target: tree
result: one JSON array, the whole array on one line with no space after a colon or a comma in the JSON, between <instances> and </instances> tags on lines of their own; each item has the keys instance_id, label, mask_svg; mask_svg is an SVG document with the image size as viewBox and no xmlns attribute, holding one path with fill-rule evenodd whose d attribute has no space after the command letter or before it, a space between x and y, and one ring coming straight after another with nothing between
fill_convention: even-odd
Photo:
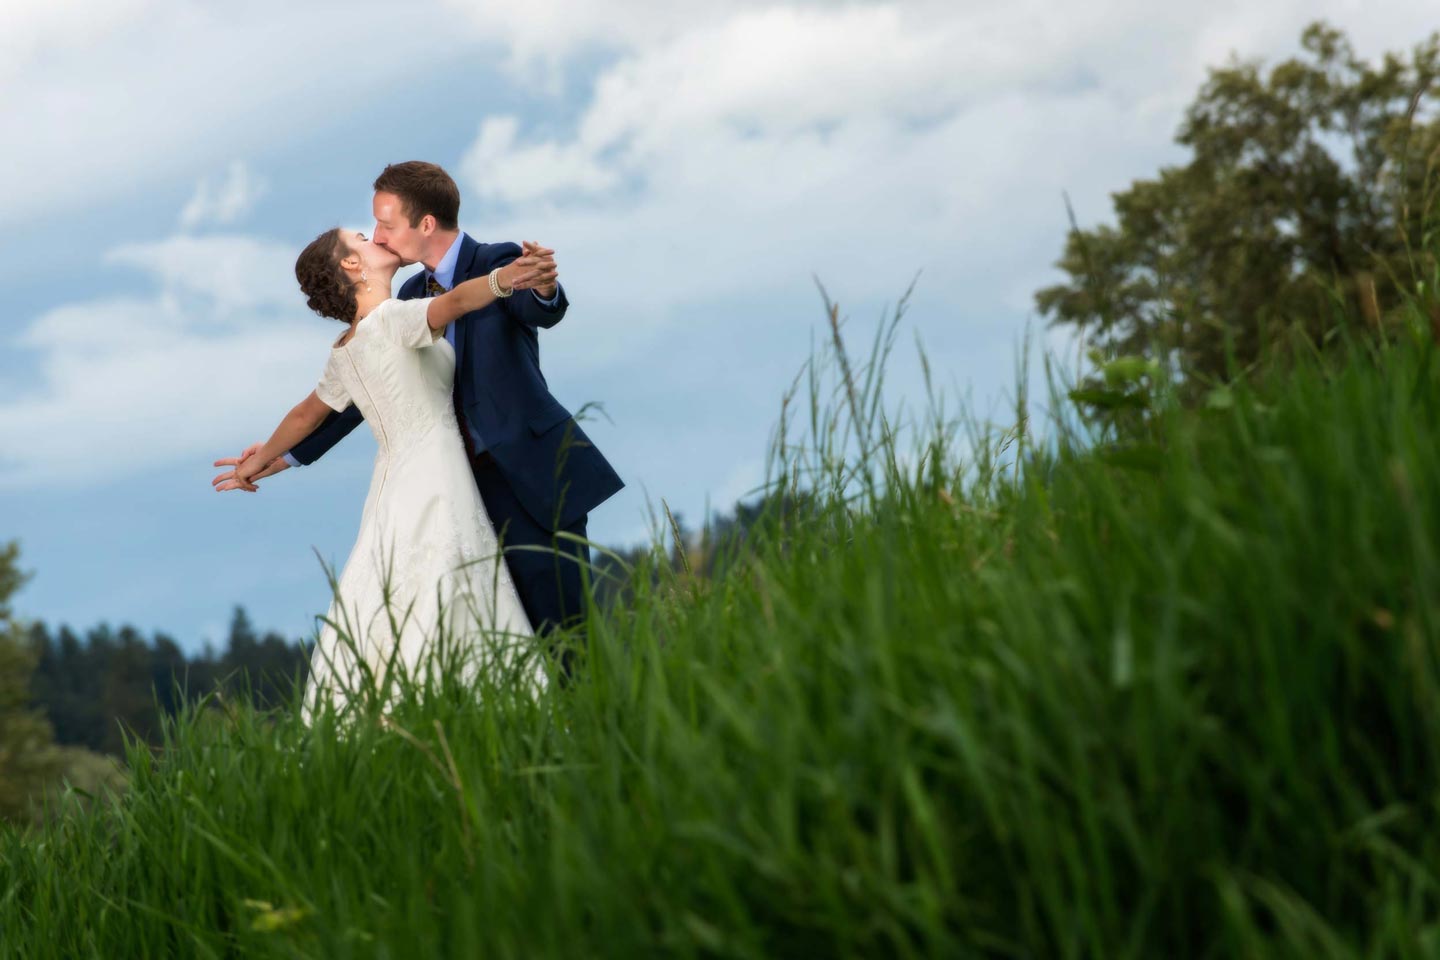
<instances>
[{"instance_id":1,"label":"tree","mask_svg":"<svg viewBox=\"0 0 1440 960\"><path fill-rule=\"evenodd\" d=\"M154 639L154 647L150 659L150 682L164 714L172 715L180 709L184 702L181 694L186 688L188 680L187 661L185 655L173 638L157 633Z\"/></svg>"},{"instance_id":2,"label":"tree","mask_svg":"<svg viewBox=\"0 0 1440 960\"><path fill-rule=\"evenodd\" d=\"M0 819L18 820L28 816L30 800L56 773L56 760L52 745L52 731L42 712L31 706L30 680L36 664L36 654L13 614L9 601L27 579L18 566L18 544L11 542L0 550Z\"/></svg>"},{"instance_id":3,"label":"tree","mask_svg":"<svg viewBox=\"0 0 1440 960\"><path fill-rule=\"evenodd\" d=\"M1073 224L1059 265L1069 280L1038 292L1037 307L1055 324L1075 324L1107 355L1140 355L1180 371L1195 383L1227 377L1229 349L1242 367L1258 359L1287 332L1299 332L1318 344L1332 325L1337 307L1378 327L1416 284L1416 270L1433 275L1440 213L1440 122L1429 95L1440 76L1440 32L1406 58L1388 53L1378 66L1362 61L1342 33L1318 22L1302 33L1303 57L1285 61L1265 73L1259 64L1235 62L1213 71L1186 115L1176 140L1193 151L1191 160L1113 195L1116 225L1083 230Z\"/></svg>"},{"instance_id":4,"label":"tree","mask_svg":"<svg viewBox=\"0 0 1440 960\"><path fill-rule=\"evenodd\" d=\"M308 671L308 659L304 649L272 631L258 637L245 610L237 605L232 618L226 651L220 662L220 671L231 693L247 692L256 704L263 707L276 707L288 703L297 678L302 684Z\"/></svg>"},{"instance_id":5,"label":"tree","mask_svg":"<svg viewBox=\"0 0 1440 960\"><path fill-rule=\"evenodd\" d=\"M117 633L107 661L104 665L103 682L99 703L104 735L96 749L111 755L123 755L126 737L134 736L149 741L159 733L159 717L156 700L158 693L153 687L152 652L145 640L133 627L124 626Z\"/></svg>"}]
</instances>

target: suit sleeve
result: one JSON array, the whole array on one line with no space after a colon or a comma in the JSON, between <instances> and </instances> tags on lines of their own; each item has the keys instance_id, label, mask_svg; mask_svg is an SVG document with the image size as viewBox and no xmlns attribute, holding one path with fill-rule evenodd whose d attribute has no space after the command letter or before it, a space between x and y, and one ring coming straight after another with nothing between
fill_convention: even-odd
<instances>
[{"instance_id":1,"label":"suit sleeve","mask_svg":"<svg viewBox=\"0 0 1440 960\"><path fill-rule=\"evenodd\" d=\"M364 420L359 408L352 404L341 412L331 412L311 434L293 447L289 452L301 465L309 465L317 460Z\"/></svg>"},{"instance_id":2,"label":"suit sleeve","mask_svg":"<svg viewBox=\"0 0 1440 960\"><path fill-rule=\"evenodd\" d=\"M558 324L564 318L569 302L562 285L558 287L556 303L550 306L541 303L531 291L516 291L514 295L500 301L502 308L511 319L529 326L548 329ZM512 243L496 244L501 254L493 261L490 269L506 266L519 257L522 248Z\"/></svg>"}]
</instances>

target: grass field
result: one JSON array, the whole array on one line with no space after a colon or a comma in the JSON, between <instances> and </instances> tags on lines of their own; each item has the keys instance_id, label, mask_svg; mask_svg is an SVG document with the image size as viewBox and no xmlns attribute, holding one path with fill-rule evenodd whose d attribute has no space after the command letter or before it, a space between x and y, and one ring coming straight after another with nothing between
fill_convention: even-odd
<instances>
[{"instance_id":1,"label":"grass field","mask_svg":"<svg viewBox=\"0 0 1440 960\"><path fill-rule=\"evenodd\" d=\"M119 801L0 836L0 950L22 957L828 957L1438 956L1440 944L1440 357L1421 313L1386 346L1338 347L1214 395L1206 410L1180 411L1156 390L1145 427L1122 446L1064 425L993 431L934 417L881 416L879 363L813 368L779 437L772 475L814 497L789 497L706 577L662 564L637 572L628 604L591 622L591 653L574 683L536 698L505 682L402 704L390 722L361 721L345 736L234 704L181 717L162 752L130 751L130 786Z\"/></svg>"}]
</instances>

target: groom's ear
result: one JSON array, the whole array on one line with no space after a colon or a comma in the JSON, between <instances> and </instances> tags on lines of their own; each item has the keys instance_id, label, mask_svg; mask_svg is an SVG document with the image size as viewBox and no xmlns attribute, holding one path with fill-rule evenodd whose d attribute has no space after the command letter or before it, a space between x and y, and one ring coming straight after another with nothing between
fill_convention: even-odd
<instances>
[{"instance_id":1,"label":"groom's ear","mask_svg":"<svg viewBox=\"0 0 1440 960\"><path fill-rule=\"evenodd\" d=\"M433 234L438 225L435 217L431 214L427 214L422 217L418 227L421 233L427 237Z\"/></svg>"}]
</instances>

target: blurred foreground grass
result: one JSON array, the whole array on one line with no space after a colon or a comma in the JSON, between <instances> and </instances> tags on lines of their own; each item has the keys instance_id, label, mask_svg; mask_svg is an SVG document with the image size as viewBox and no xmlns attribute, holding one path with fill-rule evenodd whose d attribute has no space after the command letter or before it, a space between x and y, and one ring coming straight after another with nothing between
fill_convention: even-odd
<instances>
[{"instance_id":1,"label":"blurred foreground grass","mask_svg":"<svg viewBox=\"0 0 1440 960\"><path fill-rule=\"evenodd\" d=\"M74 806L33 831L0 834L0 950L22 957L813 956L1436 956L1440 947L1440 371L1428 320L1418 311L1403 336L1389 345L1344 347L1218 393L1205 411L1180 410L1155 391L1144 427L1123 439L1093 436L1058 416L1036 443L1024 426L998 433L932 416L900 432L878 403L887 332L866 366L811 367L809 416L797 441L780 430L772 474L790 489L709 578L655 565L636 571L625 608L591 618L589 658L574 683L532 699L518 684L442 692L338 736L328 720L311 729L238 703L182 715L159 753L132 748L128 788L115 802Z\"/></svg>"}]
</instances>

